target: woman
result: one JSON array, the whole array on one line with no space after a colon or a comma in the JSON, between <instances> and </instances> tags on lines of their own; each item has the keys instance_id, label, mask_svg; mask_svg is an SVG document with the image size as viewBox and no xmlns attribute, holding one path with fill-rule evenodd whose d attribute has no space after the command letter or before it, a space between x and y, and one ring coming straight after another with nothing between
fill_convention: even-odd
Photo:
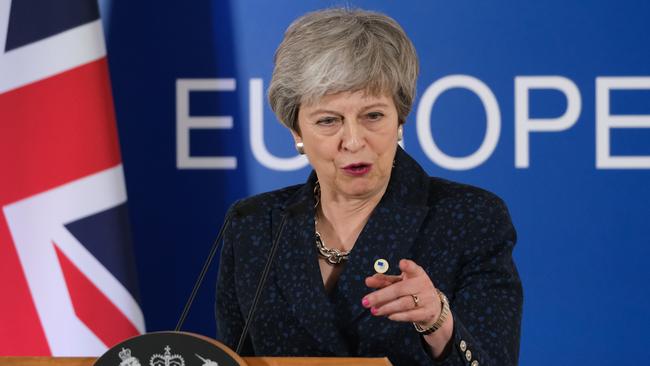
<instances>
[{"instance_id":1,"label":"woman","mask_svg":"<svg viewBox=\"0 0 650 366\"><path fill-rule=\"evenodd\" d=\"M298 152L306 154L314 170L306 183L242 200L231 207L233 218L224 240L217 294L218 333L225 344L234 347L238 341L274 237L280 235L279 248L249 332L247 353L261 355L388 357L394 365L513 365L517 363L522 300L522 288L511 256L516 236L506 207L498 197L480 189L431 177L397 145L414 98L418 63L413 45L396 22L381 14L357 10L331 9L305 15L290 25L278 50L268 98L275 113L292 133ZM286 217L282 231L279 223Z\"/></svg>"}]
</instances>

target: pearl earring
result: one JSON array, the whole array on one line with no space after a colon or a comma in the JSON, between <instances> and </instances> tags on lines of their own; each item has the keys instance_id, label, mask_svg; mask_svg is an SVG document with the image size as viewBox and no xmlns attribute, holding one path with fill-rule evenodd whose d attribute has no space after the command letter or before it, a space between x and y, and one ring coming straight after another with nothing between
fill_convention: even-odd
<instances>
[{"instance_id":1,"label":"pearl earring","mask_svg":"<svg viewBox=\"0 0 650 366\"><path fill-rule=\"evenodd\" d=\"M300 155L304 155L305 154L304 150L304 146L303 142L296 142L295 145L295 147L297 151Z\"/></svg>"}]
</instances>

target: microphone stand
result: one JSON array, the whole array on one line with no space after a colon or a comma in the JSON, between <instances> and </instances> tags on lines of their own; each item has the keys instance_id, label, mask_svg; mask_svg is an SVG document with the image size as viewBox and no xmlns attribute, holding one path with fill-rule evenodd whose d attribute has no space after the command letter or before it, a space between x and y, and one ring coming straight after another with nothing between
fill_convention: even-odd
<instances>
[{"instance_id":1,"label":"microphone stand","mask_svg":"<svg viewBox=\"0 0 650 366\"><path fill-rule=\"evenodd\" d=\"M191 306L195 298L207 272L218 249L221 243L221 240L226 228L230 222L233 215L232 213L226 217L215 240L212 245L210 252L196 281L191 294L187 301L180 317L174 330L179 332L189 312Z\"/></svg>"},{"instance_id":2,"label":"microphone stand","mask_svg":"<svg viewBox=\"0 0 650 366\"><path fill-rule=\"evenodd\" d=\"M271 250L258 284L253 300L252 304L247 317L235 352L240 355L251 322L253 318L266 281L276 252L279 245L279 240L283 231L286 220L290 214L286 213L282 218L278 232L272 244Z\"/></svg>"}]
</instances>

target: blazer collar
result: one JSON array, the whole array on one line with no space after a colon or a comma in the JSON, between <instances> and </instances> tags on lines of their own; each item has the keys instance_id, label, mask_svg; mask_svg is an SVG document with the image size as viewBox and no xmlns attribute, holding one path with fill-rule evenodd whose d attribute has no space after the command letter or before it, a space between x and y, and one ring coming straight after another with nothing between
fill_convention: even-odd
<instances>
[{"instance_id":1,"label":"blazer collar","mask_svg":"<svg viewBox=\"0 0 650 366\"><path fill-rule=\"evenodd\" d=\"M287 216L274 266L274 278L292 313L319 343L333 354L340 355L350 354L346 345L338 334L337 323L343 318L351 322L357 321L361 316L369 316L369 311L361 306L361 298L372 291L364 283L365 278L373 274L375 259L387 259L390 267L388 274L399 274L399 259L410 258L410 249L428 212L428 177L421 167L398 146L388 188L359 236L337 283L337 300L334 305L329 300L325 291L317 260L318 254L314 240L314 199L313 192L316 176L313 171L306 183L285 203L284 208L274 209L272 218L273 236L276 237L283 215Z\"/></svg>"}]
</instances>

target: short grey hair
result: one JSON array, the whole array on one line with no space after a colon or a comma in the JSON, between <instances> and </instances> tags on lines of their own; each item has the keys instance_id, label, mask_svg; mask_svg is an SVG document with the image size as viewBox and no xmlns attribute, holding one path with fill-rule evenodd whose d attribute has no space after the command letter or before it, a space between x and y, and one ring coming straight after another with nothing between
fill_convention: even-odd
<instances>
[{"instance_id":1,"label":"short grey hair","mask_svg":"<svg viewBox=\"0 0 650 366\"><path fill-rule=\"evenodd\" d=\"M414 46L398 23L386 15L369 11L336 8L309 13L295 20L286 31L284 37L275 54L275 65L268 93L271 108L282 123L298 133L298 112L301 104L311 104L326 95L339 92L364 90L373 95L390 94L396 106L399 124L404 123L414 101L419 66Z\"/></svg>"}]
</instances>

